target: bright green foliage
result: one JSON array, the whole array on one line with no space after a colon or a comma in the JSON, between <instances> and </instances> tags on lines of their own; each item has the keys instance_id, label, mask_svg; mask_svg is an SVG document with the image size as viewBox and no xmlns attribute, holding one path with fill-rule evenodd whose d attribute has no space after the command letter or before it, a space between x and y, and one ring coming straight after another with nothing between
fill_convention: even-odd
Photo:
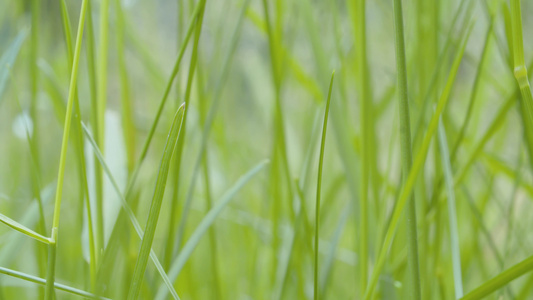
<instances>
[{"instance_id":1,"label":"bright green foliage","mask_svg":"<svg viewBox=\"0 0 533 300\"><path fill-rule=\"evenodd\" d=\"M533 98L529 80L533 69L533 3L523 0L328 0L187 0L183 1L95 0L0 1L0 273L0 299L343 299L533 299L533 238L527 234L533 209Z\"/></svg>"}]
</instances>

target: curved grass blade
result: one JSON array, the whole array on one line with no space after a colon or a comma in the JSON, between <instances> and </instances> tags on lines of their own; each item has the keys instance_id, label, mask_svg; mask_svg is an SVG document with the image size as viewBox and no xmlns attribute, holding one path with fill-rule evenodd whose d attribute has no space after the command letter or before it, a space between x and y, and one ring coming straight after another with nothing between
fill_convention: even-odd
<instances>
[{"instance_id":1,"label":"curved grass blade","mask_svg":"<svg viewBox=\"0 0 533 300\"><path fill-rule=\"evenodd\" d=\"M151 249L159 216L165 190L167 178L170 166L170 162L178 139L183 122L183 105L175 114L174 120L168 136L160 166L156 182L155 190L150 209L147 222L142 240L138 258L136 263L131 285L128 295L128 299L137 299L139 294L142 282L146 268L149 254Z\"/></svg>"},{"instance_id":2,"label":"curved grass blade","mask_svg":"<svg viewBox=\"0 0 533 300\"><path fill-rule=\"evenodd\" d=\"M453 267L453 273L455 293L455 298L458 299L463 296L463 290L461 270L461 264L459 240L455 199L454 184L449 152L445 129L441 119L439 122L438 131L439 143L441 158L441 162L443 166L444 176L448 197L448 212L451 240L452 263Z\"/></svg>"},{"instance_id":3,"label":"curved grass blade","mask_svg":"<svg viewBox=\"0 0 533 300\"><path fill-rule=\"evenodd\" d=\"M461 300L474 300L481 299L485 297L495 291L503 287L512 281L525 274L533 270L533 256L531 256L517 264L504 271L498 275L487 281L480 286L464 296Z\"/></svg>"},{"instance_id":4,"label":"curved grass blade","mask_svg":"<svg viewBox=\"0 0 533 300\"><path fill-rule=\"evenodd\" d=\"M14 229L36 240L46 244L50 244L52 242L49 238L42 235L13 220L6 216L2 214L0 214L0 222L1 222Z\"/></svg>"},{"instance_id":5,"label":"curved grass blade","mask_svg":"<svg viewBox=\"0 0 533 300\"><path fill-rule=\"evenodd\" d=\"M0 267L0 273L7 275L27 281L35 283L42 285L46 285L46 280L42 278L21 272L2 267ZM109 300L108 298L102 297L82 290L78 289L62 284L54 283L54 289L60 290L76 295L87 298L94 299Z\"/></svg>"},{"instance_id":6,"label":"curved grass blade","mask_svg":"<svg viewBox=\"0 0 533 300\"><path fill-rule=\"evenodd\" d=\"M384 266L387 253L392 243L395 232L402 212L408 201L418 175L425 162L426 158L432 138L436 132L439 119L447 103L466 47L466 45L473 27L474 26L470 25L468 32L462 43L461 47L455 58L444 90L440 97L435 111L432 117L418 153L415 159L411 170L406 178L404 185L399 196L386 231L385 237L377 259L376 264L369 283L369 287L366 292L365 299L369 300L372 296L374 290L376 286L381 272Z\"/></svg>"},{"instance_id":7,"label":"curved grass blade","mask_svg":"<svg viewBox=\"0 0 533 300\"><path fill-rule=\"evenodd\" d=\"M318 281L318 263L319 241L319 223L320 201L322 181L323 159L324 155L327 127L329 112L333 83L335 72L333 72L331 78L325 111L323 125L319 159L319 163L317 181L316 203L315 218L315 234L314 269L314 299L316 300L319 298L319 294L318 290L319 286Z\"/></svg>"},{"instance_id":8,"label":"curved grass blade","mask_svg":"<svg viewBox=\"0 0 533 300\"><path fill-rule=\"evenodd\" d=\"M63 132L63 138L61 148L61 153L59 166L57 186L54 210L52 230L49 247L47 275L47 282L45 290L45 299L52 300L53 296L53 286L55 274L55 252L60 217L60 213L64 175L65 171L68 142L71 124L73 107L78 73L78 69L80 57L84 23L87 10L87 6L88 0L83 0L80 10L80 16L73 60L73 65L70 79L68 96L66 114Z\"/></svg>"},{"instance_id":9,"label":"curved grass blade","mask_svg":"<svg viewBox=\"0 0 533 300\"><path fill-rule=\"evenodd\" d=\"M237 193L248 181L268 164L268 160L264 160L257 165L237 180L237 182L223 195L219 201L215 203L213 207L202 220L190 237L186 244L184 246L176 259L174 260L168 273L169 277L172 281L176 280L186 262L203 236L205 234L221 212ZM166 299L166 290L160 287L155 298L159 300Z\"/></svg>"},{"instance_id":10,"label":"curved grass blade","mask_svg":"<svg viewBox=\"0 0 533 300\"><path fill-rule=\"evenodd\" d=\"M7 244L2 246L0 253L0 265L5 265L12 261L26 240L26 236L21 235L14 231L13 231L8 235L7 233L2 239L10 242ZM40 209L41 209L40 205L37 201L33 201L28 207L26 207L24 215L20 219L22 224L27 224L27 226L32 227L38 222L41 214ZM49 203L53 197L53 194L55 190L55 183L51 183L41 190L41 198L43 206Z\"/></svg>"}]
</instances>

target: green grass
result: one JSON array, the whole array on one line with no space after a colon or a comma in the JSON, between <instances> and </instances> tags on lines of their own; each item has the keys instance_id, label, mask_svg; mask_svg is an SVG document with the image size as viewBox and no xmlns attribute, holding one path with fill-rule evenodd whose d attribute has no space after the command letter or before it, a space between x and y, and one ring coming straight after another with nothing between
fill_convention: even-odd
<instances>
[{"instance_id":1,"label":"green grass","mask_svg":"<svg viewBox=\"0 0 533 300\"><path fill-rule=\"evenodd\" d=\"M533 7L528 0L470 0L430 1L385 0L317 1L301 0L73 1L0 1L0 299L529 299L533 297L533 240L528 234L533 206L533 98L529 81L533 67L533 40L529 39Z\"/></svg>"}]
</instances>

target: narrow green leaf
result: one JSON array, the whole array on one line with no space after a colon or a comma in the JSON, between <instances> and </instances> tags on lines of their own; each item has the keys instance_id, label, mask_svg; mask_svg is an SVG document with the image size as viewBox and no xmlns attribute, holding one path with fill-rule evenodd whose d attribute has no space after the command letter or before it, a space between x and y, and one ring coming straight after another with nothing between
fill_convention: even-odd
<instances>
[{"instance_id":1,"label":"narrow green leaf","mask_svg":"<svg viewBox=\"0 0 533 300\"><path fill-rule=\"evenodd\" d=\"M335 72L333 72L331 78L328 94L325 111L323 124L322 131L322 135L320 149L318 172L317 181L316 203L315 212L315 240L314 263L314 299L316 300L319 298L319 294L318 287L319 289L318 278L318 269L319 235L319 228L320 218L319 220L321 190L322 182L323 160L325 148L326 135L329 112L333 83Z\"/></svg>"},{"instance_id":2,"label":"narrow green leaf","mask_svg":"<svg viewBox=\"0 0 533 300\"><path fill-rule=\"evenodd\" d=\"M511 0L512 27L513 45L514 69L514 74L520 89L521 97L521 109L524 127L526 143L531 165L533 168L533 97L529 83L528 74L524 59L522 23L522 15L521 11L520 0Z\"/></svg>"},{"instance_id":3,"label":"narrow green leaf","mask_svg":"<svg viewBox=\"0 0 533 300\"><path fill-rule=\"evenodd\" d=\"M170 167L170 163L178 137L179 137L183 119L183 109L180 108L175 115L173 123L168 136L160 166L156 182L155 190L150 208L147 222L142 239L141 246L137 260L130 288L128 295L128 299L137 299L139 294L147 263L153 241L165 190L168 173Z\"/></svg>"},{"instance_id":4,"label":"narrow green leaf","mask_svg":"<svg viewBox=\"0 0 533 300\"><path fill-rule=\"evenodd\" d=\"M50 239L36 232L17 222L2 214L0 214L0 222L1 222L14 229L34 239L43 243L48 244L51 242Z\"/></svg>"},{"instance_id":5,"label":"narrow green leaf","mask_svg":"<svg viewBox=\"0 0 533 300\"><path fill-rule=\"evenodd\" d=\"M410 114L409 108L407 74L403 18L402 0L394 0L393 4L394 8L395 39L397 80L398 90L400 134L400 144L402 176L404 181L408 178L412 165L412 150L411 137ZM413 299L421 299L419 258L418 253L418 241L416 209L414 194L411 194L408 201L408 208L406 212L408 248L408 274L410 285L410 297Z\"/></svg>"},{"instance_id":6,"label":"narrow green leaf","mask_svg":"<svg viewBox=\"0 0 533 300\"><path fill-rule=\"evenodd\" d=\"M455 298L458 299L463 296L463 288L462 281L461 264L459 240L459 233L458 229L456 208L453 176L448 146L445 129L441 119L439 122L438 132L439 142L439 148L441 156L441 162L443 166L448 199L448 213L450 230L453 273L455 293Z\"/></svg>"},{"instance_id":7,"label":"narrow green leaf","mask_svg":"<svg viewBox=\"0 0 533 300\"><path fill-rule=\"evenodd\" d=\"M42 285L46 285L46 280L42 278L21 272L2 267L0 267L0 273L13 277L21 279L30 282L36 283ZM77 295L82 297L94 299L109 300L108 298L102 297L88 292L55 282L54 287L55 289L64 291L74 295Z\"/></svg>"},{"instance_id":8,"label":"narrow green leaf","mask_svg":"<svg viewBox=\"0 0 533 300\"><path fill-rule=\"evenodd\" d=\"M462 300L472 300L481 299L510 283L510 282L527 273L533 270L533 256L531 256L520 262L506 270L489 280L485 282L477 288L472 291L460 299Z\"/></svg>"},{"instance_id":9,"label":"narrow green leaf","mask_svg":"<svg viewBox=\"0 0 533 300\"><path fill-rule=\"evenodd\" d=\"M68 98L62 142L57 185L52 228L52 234L50 239L48 267L47 272L47 282L45 292L45 299L52 300L53 296L53 286L55 274L55 252L60 216L60 211L62 199L62 194L67 152L69 135L70 131L72 115L77 79L83 33L84 22L87 9L88 0L83 0L80 10L80 16L73 60L73 65L70 78Z\"/></svg>"}]
</instances>

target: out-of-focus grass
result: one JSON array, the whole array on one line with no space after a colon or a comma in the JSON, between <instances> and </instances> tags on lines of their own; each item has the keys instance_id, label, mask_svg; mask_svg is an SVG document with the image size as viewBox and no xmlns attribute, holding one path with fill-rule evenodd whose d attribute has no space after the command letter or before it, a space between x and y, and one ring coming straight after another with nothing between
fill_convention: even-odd
<instances>
[{"instance_id":1,"label":"out-of-focus grass","mask_svg":"<svg viewBox=\"0 0 533 300\"><path fill-rule=\"evenodd\" d=\"M533 297L533 242L528 235L533 196L532 157L532 96L529 84L533 44L529 36L533 15L531 2L516 0L455 0L449 1L365 0L335 1L199 0L175 1L103 0L0 1L0 223L0 299L71 299L75 297L119 299L400 299L528 299ZM330 131L324 139L329 107ZM328 76L336 69L334 86Z\"/></svg>"}]
</instances>

